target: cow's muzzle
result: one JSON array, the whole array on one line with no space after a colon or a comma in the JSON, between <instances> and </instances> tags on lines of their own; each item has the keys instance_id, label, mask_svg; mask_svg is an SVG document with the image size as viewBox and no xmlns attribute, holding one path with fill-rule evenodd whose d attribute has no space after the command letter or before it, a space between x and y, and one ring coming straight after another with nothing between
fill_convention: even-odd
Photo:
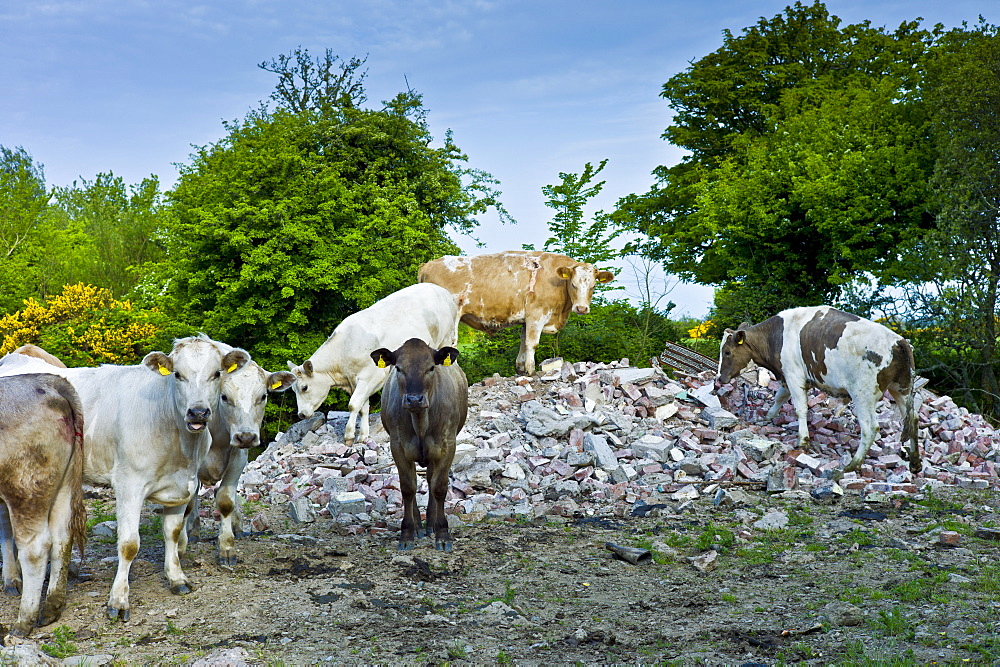
<instances>
[{"instance_id":1,"label":"cow's muzzle","mask_svg":"<svg viewBox=\"0 0 1000 667\"><path fill-rule=\"evenodd\" d=\"M428 405L427 399L425 394L406 394L403 399L403 405L405 409L411 412L417 412L426 409Z\"/></svg>"},{"instance_id":2,"label":"cow's muzzle","mask_svg":"<svg viewBox=\"0 0 1000 667\"><path fill-rule=\"evenodd\" d=\"M237 447L245 449L259 445L259 435L255 432L240 432L232 435L233 444Z\"/></svg>"},{"instance_id":3,"label":"cow's muzzle","mask_svg":"<svg viewBox=\"0 0 1000 667\"><path fill-rule=\"evenodd\" d=\"M574 307L574 311L578 314L588 314L590 311L590 307L583 305L579 305Z\"/></svg>"},{"instance_id":4,"label":"cow's muzzle","mask_svg":"<svg viewBox=\"0 0 1000 667\"><path fill-rule=\"evenodd\" d=\"M200 432L204 431L211 414L211 410L207 407L195 407L187 409L186 418L186 426L189 432Z\"/></svg>"}]
</instances>

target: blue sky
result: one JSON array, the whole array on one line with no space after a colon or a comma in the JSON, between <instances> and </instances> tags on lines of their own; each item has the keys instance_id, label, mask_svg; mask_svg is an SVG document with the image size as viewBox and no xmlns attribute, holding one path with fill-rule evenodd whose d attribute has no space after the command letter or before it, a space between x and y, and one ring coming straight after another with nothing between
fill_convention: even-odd
<instances>
[{"instance_id":1,"label":"blue sky","mask_svg":"<svg viewBox=\"0 0 1000 667\"><path fill-rule=\"evenodd\" d=\"M648 189L656 165L676 163L682 153L658 138L669 122L669 108L657 95L666 79L720 46L725 28L736 34L759 19L778 15L788 1L568 0L244 0L193 2L162 0L5 0L0 10L0 145L25 147L44 166L48 185L65 185L109 170L133 184L154 173L168 189L178 175L174 163L187 163L192 146L212 143L225 136L221 121L239 118L271 93L275 78L256 65L302 45L317 55L329 48L343 57L367 55L367 91L372 104L410 87L423 95L432 131L440 140L449 127L472 165L499 178L503 202L519 224L503 227L493 216L484 216L477 236L486 246L478 250L471 239L458 239L465 252L486 252L544 243L550 212L544 205L541 186L557 182L559 172L580 172L586 162L610 161L601 176L608 182L594 209L610 210L619 197ZM864 20L893 29L904 21L923 17L923 26L975 23L981 12L991 23L999 20L991 3L962 0L829 1L826 7L848 24ZM711 288L679 284L661 276L653 289L678 304L673 314L704 315L711 303ZM633 296L637 291L625 267L623 278Z\"/></svg>"}]
</instances>

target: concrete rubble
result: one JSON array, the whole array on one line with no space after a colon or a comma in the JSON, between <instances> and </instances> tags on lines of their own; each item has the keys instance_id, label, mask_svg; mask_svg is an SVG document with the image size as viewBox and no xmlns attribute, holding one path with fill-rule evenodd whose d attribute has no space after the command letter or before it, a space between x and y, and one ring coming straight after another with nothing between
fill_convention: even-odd
<instances>
[{"instance_id":1,"label":"concrete rubble","mask_svg":"<svg viewBox=\"0 0 1000 667\"><path fill-rule=\"evenodd\" d=\"M950 398L920 390L919 435L924 460L922 473L913 475L900 455L900 420L887 396L878 406L879 435L862 468L834 481L834 472L845 465L858 445L859 427L848 402L811 390L809 420L812 448L807 452L795 449L797 422L790 403L784 406L772 423L764 418L779 384L762 369L756 369L715 390L713 374L671 377L661 368L635 368L626 359L612 363L546 361L540 377L490 377L471 386L469 420L459 437L446 508L454 525L483 518L531 519L548 516L625 516L648 504L682 511L696 501L728 505L748 498L742 489L754 489L834 503L844 494L859 494L868 501L881 501L943 485L977 488L1000 488L1000 437L983 417L956 406ZM388 437L375 420L370 438L348 449L341 440L343 413L330 413L326 421L319 419L280 435L245 471L239 486L247 498L285 507L296 522L324 518L348 534L378 534L397 529L402 515L399 481L389 451ZM426 481L421 473L418 504L426 506Z\"/></svg>"}]
</instances>

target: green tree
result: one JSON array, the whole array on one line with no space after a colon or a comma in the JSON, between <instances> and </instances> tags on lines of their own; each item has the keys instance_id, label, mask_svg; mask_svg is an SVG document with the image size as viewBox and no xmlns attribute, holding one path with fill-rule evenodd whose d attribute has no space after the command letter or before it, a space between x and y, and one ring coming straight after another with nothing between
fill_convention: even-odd
<instances>
[{"instance_id":1,"label":"green tree","mask_svg":"<svg viewBox=\"0 0 1000 667\"><path fill-rule=\"evenodd\" d=\"M76 281L107 288L118 298L129 293L139 281L141 267L155 261L162 248L153 242L154 233L161 222L162 199L157 178L153 176L128 188L123 179L110 173L99 173L93 181L84 180L69 187L56 187L53 193L55 201L51 224L72 239L68 253L64 255L66 282Z\"/></svg>"},{"instance_id":2,"label":"green tree","mask_svg":"<svg viewBox=\"0 0 1000 667\"><path fill-rule=\"evenodd\" d=\"M782 307L818 303L836 297L843 284L867 272L890 272L896 255L892 252L914 226L928 224L920 203L929 163L919 150L924 120L913 102L919 79L918 63L935 36L909 21L890 34L865 22L842 27L820 1L808 6L797 3L770 20L762 19L737 37L726 30L723 46L667 81L662 93L676 113L662 137L690 152L676 165L655 170L658 182L647 194L622 199L615 217L620 226L643 235L635 247L664 262L666 269L686 280L723 286L718 295L758 319Z\"/></svg>"},{"instance_id":3,"label":"green tree","mask_svg":"<svg viewBox=\"0 0 1000 667\"><path fill-rule=\"evenodd\" d=\"M0 146L0 260L0 310L7 312L18 309L25 298L37 295L37 274L34 261L40 250L39 227L44 218L49 199L45 183L43 166L35 162L25 149Z\"/></svg>"},{"instance_id":4,"label":"green tree","mask_svg":"<svg viewBox=\"0 0 1000 667\"><path fill-rule=\"evenodd\" d=\"M182 170L176 187L169 195L168 254L143 292L151 298L163 287L165 308L215 336L250 350L264 363L275 364L310 355L344 317L415 281L419 263L457 250L447 235L449 229L466 232L475 228L475 215L498 203L488 175L463 168L465 157L447 134L442 147L433 147L420 96L407 91L374 110L315 99L301 108L280 102L274 110L258 109L241 121L226 124L227 136L213 145L199 148Z\"/></svg>"}]
</instances>

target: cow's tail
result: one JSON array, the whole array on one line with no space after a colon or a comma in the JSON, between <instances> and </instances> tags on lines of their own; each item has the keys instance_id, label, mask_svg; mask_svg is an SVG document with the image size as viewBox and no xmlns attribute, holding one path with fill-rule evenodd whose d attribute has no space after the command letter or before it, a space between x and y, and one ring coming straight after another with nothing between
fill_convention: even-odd
<instances>
[{"instance_id":1,"label":"cow's tail","mask_svg":"<svg viewBox=\"0 0 1000 667\"><path fill-rule=\"evenodd\" d=\"M73 438L71 458L71 467L69 471L71 488L71 513L70 534L71 542L77 546L82 561L84 557L84 550L86 539L86 529L87 514L85 505L83 501L83 492L82 488L84 461L84 416L81 402L77 393L69 382L65 381L57 384L59 392L67 401L71 407L73 415Z\"/></svg>"},{"instance_id":2,"label":"cow's tail","mask_svg":"<svg viewBox=\"0 0 1000 667\"><path fill-rule=\"evenodd\" d=\"M904 404L901 408L902 413L902 431L901 438L903 442L910 441L911 452L918 453L918 413L919 407L916 403L915 377L916 378L913 353L910 344L904 339L901 343L909 371L908 376L908 384Z\"/></svg>"}]
</instances>

